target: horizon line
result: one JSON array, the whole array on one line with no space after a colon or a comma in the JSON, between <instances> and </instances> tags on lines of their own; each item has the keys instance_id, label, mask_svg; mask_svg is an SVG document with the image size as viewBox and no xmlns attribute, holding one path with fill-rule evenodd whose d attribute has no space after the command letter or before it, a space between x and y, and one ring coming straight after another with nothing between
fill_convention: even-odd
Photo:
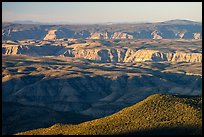
<instances>
[{"instance_id":1,"label":"horizon line","mask_svg":"<svg viewBox=\"0 0 204 137\"><path fill-rule=\"evenodd\" d=\"M22 20L6 21L2 21L2 23L6 23L21 24L40 24L44 25L42 24L58 25L73 25L77 24L79 25L83 24L84 25L89 24L87 25L96 24L111 24L109 25L114 24L132 24L147 23L159 23L171 21L177 21L175 20L182 21L190 21L200 23L202 23L202 19L201 21L197 21L188 19L168 19L170 20L160 21L134 21L136 22L132 21L115 21L99 22L68 22L64 21L60 22L45 22L30 20Z\"/></svg>"}]
</instances>

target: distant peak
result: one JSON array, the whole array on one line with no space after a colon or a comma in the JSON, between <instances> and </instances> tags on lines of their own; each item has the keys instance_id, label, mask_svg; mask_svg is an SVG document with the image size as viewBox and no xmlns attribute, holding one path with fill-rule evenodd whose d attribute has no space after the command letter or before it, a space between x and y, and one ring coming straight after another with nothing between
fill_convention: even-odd
<instances>
[{"instance_id":1,"label":"distant peak","mask_svg":"<svg viewBox=\"0 0 204 137\"><path fill-rule=\"evenodd\" d=\"M184 24L189 23L199 23L194 21L182 19L175 19L173 20L168 20L161 23L165 23L176 24L178 23L180 24L180 23Z\"/></svg>"}]
</instances>

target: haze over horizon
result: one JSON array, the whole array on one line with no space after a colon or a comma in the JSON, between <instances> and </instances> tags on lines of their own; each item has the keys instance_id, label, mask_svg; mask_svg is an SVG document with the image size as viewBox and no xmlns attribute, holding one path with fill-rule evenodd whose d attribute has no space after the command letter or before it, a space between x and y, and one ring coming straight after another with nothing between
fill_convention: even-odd
<instances>
[{"instance_id":1,"label":"haze over horizon","mask_svg":"<svg viewBox=\"0 0 204 137\"><path fill-rule=\"evenodd\" d=\"M2 2L2 22L25 21L29 21L45 23L79 23L83 24L102 23L109 23L107 22L116 23L129 23L152 22L159 22L176 19L187 20L202 22L202 2Z\"/></svg>"}]
</instances>

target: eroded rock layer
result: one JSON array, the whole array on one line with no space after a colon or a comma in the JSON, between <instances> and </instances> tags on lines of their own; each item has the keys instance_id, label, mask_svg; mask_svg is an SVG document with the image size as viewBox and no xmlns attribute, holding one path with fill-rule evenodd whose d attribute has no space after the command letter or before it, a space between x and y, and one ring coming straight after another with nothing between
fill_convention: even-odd
<instances>
[{"instance_id":1,"label":"eroded rock layer","mask_svg":"<svg viewBox=\"0 0 204 137\"><path fill-rule=\"evenodd\" d=\"M17 102L21 104L47 107L59 111L66 111L79 113L96 117L102 117L114 113L122 108L138 102L148 96L155 93L175 94L184 95L201 95L202 91L202 84L201 63L178 63L162 62L158 63L152 62L128 63L95 63L87 60L67 57L44 57L14 56L3 56L2 77L2 89L3 101L8 102Z\"/></svg>"}]
</instances>

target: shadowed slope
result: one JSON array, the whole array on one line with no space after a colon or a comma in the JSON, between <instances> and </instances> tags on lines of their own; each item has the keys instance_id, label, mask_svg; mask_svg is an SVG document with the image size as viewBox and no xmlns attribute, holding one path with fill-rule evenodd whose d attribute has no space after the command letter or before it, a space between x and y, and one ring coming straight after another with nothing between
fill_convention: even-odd
<instances>
[{"instance_id":1,"label":"shadowed slope","mask_svg":"<svg viewBox=\"0 0 204 137\"><path fill-rule=\"evenodd\" d=\"M38 134L44 135L45 134L59 134L72 135L81 134L85 135L89 134L93 135L98 134L106 135L104 134L202 134L201 130L202 126L202 109L201 111L202 103L202 97L182 97L178 96L168 95L155 94L150 96L144 100L130 107L128 107L110 116L86 122L76 125L68 125L56 124L51 127L38 129L25 132L18 134L29 134L33 135ZM193 132L186 132L187 130Z\"/></svg>"},{"instance_id":2,"label":"shadowed slope","mask_svg":"<svg viewBox=\"0 0 204 137\"><path fill-rule=\"evenodd\" d=\"M50 126L56 123L71 124L76 124L93 119L92 117L75 113L71 112L61 112L50 109L45 107L35 106L31 106L19 104L15 102L16 103L8 102L3 102L2 105L2 134L5 135L12 134L29 130Z\"/></svg>"}]
</instances>

